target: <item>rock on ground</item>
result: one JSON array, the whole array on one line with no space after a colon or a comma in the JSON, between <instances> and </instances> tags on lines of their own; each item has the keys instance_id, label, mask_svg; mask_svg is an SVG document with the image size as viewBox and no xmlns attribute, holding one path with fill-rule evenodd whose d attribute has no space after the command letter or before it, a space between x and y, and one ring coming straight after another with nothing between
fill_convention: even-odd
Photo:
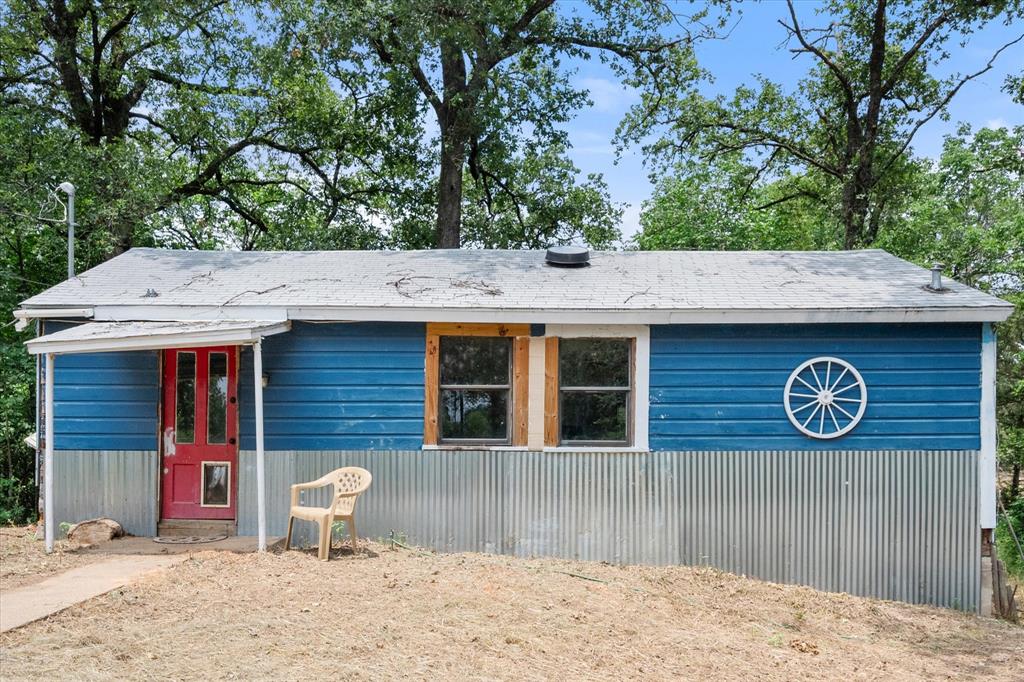
<instances>
[{"instance_id":1,"label":"rock on ground","mask_svg":"<svg viewBox=\"0 0 1024 682\"><path fill-rule=\"evenodd\" d=\"M74 545L81 546L99 544L124 535L124 530L118 522L108 518L98 518L81 522L71 527L67 534L69 542Z\"/></svg>"}]
</instances>

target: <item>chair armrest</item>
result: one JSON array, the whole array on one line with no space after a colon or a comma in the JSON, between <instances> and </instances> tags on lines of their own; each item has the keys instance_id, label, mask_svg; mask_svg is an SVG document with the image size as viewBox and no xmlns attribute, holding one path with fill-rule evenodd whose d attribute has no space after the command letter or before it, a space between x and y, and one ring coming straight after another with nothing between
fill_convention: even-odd
<instances>
[{"instance_id":1,"label":"chair armrest","mask_svg":"<svg viewBox=\"0 0 1024 682\"><path fill-rule=\"evenodd\" d=\"M324 480L325 477L315 481L303 483L293 484L290 486L291 494L291 506L294 507L300 506L300 492L303 490L320 488L330 484L331 480Z\"/></svg>"},{"instance_id":2,"label":"chair armrest","mask_svg":"<svg viewBox=\"0 0 1024 682\"><path fill-rule=\"evenodd\" d=\"M303 483L293 484L291 487L299 490L323 487L332 483L333 481L327 476L326 476L314 481Z\"/></svg>"}]
</instances>

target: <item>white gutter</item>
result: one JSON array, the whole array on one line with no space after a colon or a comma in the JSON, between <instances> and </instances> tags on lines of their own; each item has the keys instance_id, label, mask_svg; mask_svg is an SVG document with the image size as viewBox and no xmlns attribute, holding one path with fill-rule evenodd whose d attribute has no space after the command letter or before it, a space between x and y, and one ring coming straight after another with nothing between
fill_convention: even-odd
<instances>
[{"instance_id":1,"label":"white gutter","mask_svg":"<svg viewBox=\"0 0 1024 682\"><path fill-rule=\"evenodd\" d=\"M71 318L84 318L88 319L93 317L93 308L45 308L33 309L18 309L13 312L15 320L15 329L18 331L23 331L33 319Z\"/></svg>"},{"instance_id":2,"label":"white gutter","mask_svg":"<svg viewBox=\"0 0 1024 682\"><path fill-rule=\"evenodd\" d=\"M559 309L419 307L331 307L241 306L235 307L130 305L94 306L94 319L98 321L143 320L147 321L218 320L228 318L252 320L365 321L440 322L565 323L570 324L726 324L838 323L997 322L1007 320L1014 308L1008 305L967 307L832 309L796 308L782 309Z\"/></svg>"}]
</instances>

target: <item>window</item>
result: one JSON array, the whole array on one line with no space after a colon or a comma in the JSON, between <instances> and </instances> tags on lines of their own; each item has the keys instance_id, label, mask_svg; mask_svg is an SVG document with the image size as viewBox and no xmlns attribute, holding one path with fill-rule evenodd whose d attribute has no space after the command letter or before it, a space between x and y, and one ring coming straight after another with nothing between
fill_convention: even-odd
<instances>
[{"instance_id":1,"label":"window","mask_svg":"<svg viewBox=\"0 0 1024 682\"><path fill-rule=\"evenodd\" d=\"M558 341L558 385L559 442L565 445L628 445L631 440L632 429L631 416L632 409L633 341L627 338L563 338Z\"/></svg>"},{"instance_id":2,"label":"window","mask_svg":"<svg viewBox=\"0 0 1024 682\"><path fill-rule=\"evenodd\" d=\"M196 352L177 352L176 383L175 436L175 443L186 444L193 443L195 435L196 366Z\"/></svg>"},{"instance_id":3,"label":"window","mask_svg":"<svg viewBox=\"0 0 1024 682\"><path fill-rule=\"evenodd\" d=\"M445 336L440 338L439 384L440 394L440 441L468 441L486 443L508 443L510 423L512 338L504 337L477 337Z\"/></svg>"},{"instance_id":4,"label":"window","mask_svg":"<svg viewBox=\"0 0 1024 682\"><path fill-rule=\"evenodd\" d=\"M208 360L209 365L207 399L207 444L226 444L227 424L227 396L228 380L227 373L228 363L227 352L210 352Z\"/></svg>"},{"instance_id":5,"label":"window","mask_svg":"<svg viewBox=\"0 0 1024 682\"><path fill-rule=\"evenodd\" d=\"M203 461L202 466L202 496L201 507L230 507L230 462L211 462Z\"/></svg>"},{"instance_id":6,"label":"window","mask_svg":"<svg viewBox=\"0 0 1024 682\"><path fill-rule=\"evenodd\" d=\"M529 344L530 326L525 324L429 323L427 327L425 368L424 445L428 447L440 445L456 446L502 445L523 446L527 445Z\"/></svg>"}]
</instances>

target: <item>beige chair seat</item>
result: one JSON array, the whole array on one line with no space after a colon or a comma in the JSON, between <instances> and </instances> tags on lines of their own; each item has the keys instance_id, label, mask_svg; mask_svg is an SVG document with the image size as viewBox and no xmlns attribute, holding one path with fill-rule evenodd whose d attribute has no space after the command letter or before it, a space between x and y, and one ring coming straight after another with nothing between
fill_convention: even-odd
<instances>
[{"instance_id":1,"label":"beige chair seat","mask_svg":"<svg viewBox=\"0 0 1024 682\"><path fill-rule=\"evenodd\" d=\"M354 516L355 505L358 496L370 486L373 477L367 470L357 467L345 467L334 471L315 481L291 485L291 504L285 548L290 549L294 520L299 519L317 523L319 528L319 558L325 561L329 559L331 527L335 520L343 520L349 528L353 550L356 550L357 537ZM331 506L326 508L301 506L300 495L302 490L324 487L333 484L334 490Z\"/></svg>"},{"instance_id":2,"label":"beige chair seat","mask_svg":"<svg viewBox=\"0 0 1024 682\"><path fill-rule=\"evenodd\" d=\"M324 517L328 517L332 515L332 511L330 508L308 507L300 507L292 507L290 514L292 517L305 520L314 521L319 521Z\"/></svg>"}]
</instances>

